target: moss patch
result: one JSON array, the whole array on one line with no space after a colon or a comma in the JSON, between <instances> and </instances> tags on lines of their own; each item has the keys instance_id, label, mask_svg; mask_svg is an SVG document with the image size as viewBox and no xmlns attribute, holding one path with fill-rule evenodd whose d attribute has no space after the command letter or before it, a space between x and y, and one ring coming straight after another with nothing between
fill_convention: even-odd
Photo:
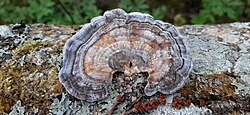
<instances>
[{"instance_id":1,"label":"moss patch","mask_svg":"<svg viewBox=\"0 0 250 115\"><path fill-rule=\"evenodd\" d=\"M244 102L248 102L249 96L245 95L236 95L235 92L235 88L236 88L232 83L236 76L231 76L225 73L220 73L222 74L212 74L202 75L194 74L190 75L192 81L179 91L180 92L188 92L190 98L195 105L207 107L213 111L213 113L218 114L228 114L235 111L246 111L247 106L249 105ZM226 113L223 112L227 111L226 112Z\"/></svg>"},{"instance_id":2,"label":"moss patch","mask_svg":"<svg viewBox=\"0 0 250 115\"><path fill-rule=\"evenodd\" d=\"M198 98L204 98L209 99L213 98L210 96L214 96L217 98L221 98L226 96L230 96L234 95L235 87L231 84L233 78L228 75L227 75L223 73L219 74L215 74L199 75L195 75L193 74L189 77L191 77L191 82L188 84L182 89L179 91L188 91L193 97Z\"/></svg>"},{"instance_id":3,"label":"moss patch","mask_svg":"<svg viewBox=\"0 0 250 115\"><path fill-rule=\"evenodd\" d=\"M43 48L52 48L48 51L48 55L56 57L60 56L62 49L63 45L66 40L54 40L48 41L32 40L28 40L21 46L12 51L12 55L13 55L12 59L7 60L0 65L1 68L0 73L0 112L6 112L6 113L10 112L11 108L16 102L16 101L20 100L25 107L28 112L33 108L37 108L43 112L48 112L51 102L50 97L53 95L61 94L61 89L62 85L60 83L58 79L58 68L56 64L45 59L43 65L37 65L33 63L27 62L23 65L20 64L20 60L24 55L33 54ZM30 58L35 58L34 56Z\"/></svg>"}]
</instances>

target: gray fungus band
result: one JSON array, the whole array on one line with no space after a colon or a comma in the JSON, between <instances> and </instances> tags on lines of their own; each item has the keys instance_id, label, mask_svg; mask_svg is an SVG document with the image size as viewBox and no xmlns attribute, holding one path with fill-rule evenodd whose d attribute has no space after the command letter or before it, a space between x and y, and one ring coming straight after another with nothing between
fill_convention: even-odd
<instances>
[{"instance_id":1,"label":"gray fungus band","mask_svg":"<svg viewBox=\"0 0 250 115\"><path fill-rule=\"evenodd\" d=\"M66 42L63 51L63 64L59 74L60 81L69 93L77 98L91 102L106 98L111 90L112 80L113 74L118 71L122 72L126 75L130 76L137 73L143 72L147 72L149 75L147 79L147 84L144 89L145 94L148 96L152 96L158 91L165 94L169 94L173 93L184 86L192 69L192 62L188 54L187 48L183 41L181 36L176 27L168 23L163 22L159 20L155 20L150 15L137 12L127 13L121 9L115 9L110 11L106 11L103 16L99 16L92 19L90 23L85 24L75 35Z\"/></svg>"}]
</instances>

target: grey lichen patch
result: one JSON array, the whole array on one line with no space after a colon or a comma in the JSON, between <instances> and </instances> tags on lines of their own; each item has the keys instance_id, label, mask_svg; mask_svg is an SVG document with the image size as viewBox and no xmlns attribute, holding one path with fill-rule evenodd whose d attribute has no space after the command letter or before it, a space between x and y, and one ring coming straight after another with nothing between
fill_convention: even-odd
<instances>
[{"instance_id":1,"label":"grey lichen patch","mask_svg":"<svg viewBox=\"0 0 250 115\"><path fill-rule=\"evenodd\" d=\"M236 75L241 76L246 75L250 75L250 54L242 54L238 59L235 65L235 67L234 71ZM250 79L246 80L248 79L244 80L245 81L250 81Z\"/></svg>"},{"instance_id":2,"label":"grey lichen patch","mask_svg":"<svg viewBox=\"0 0 250 115\"><path fill-rule=\"evenodd\" d=\"M24 115L25 113L25 107L21 105L21 101L19 99L13 107L12 106L12 111L8 114L11 115Z\"/></svg>"},{"instance_id":3,"label":"grey lichen patch","mask_svg":"<svg viewBox=\"0 0 250 115\"><path fill-rule=\"evenodd\" d=\"M250 31L248 34L249 36L243 37L243 39L245 39L242 43L238 45L240 49L240 52L246 53L250 52L250 36L249 38L250 34Z\"/></svg>"},{"instance_id":4,"label":"grey lichen patch","mask_svg":"<svg viewBox=\"0 0 250 115\"><path fill-rule=\"evenodd\" d=\"M7 115L26 115L27 113L26 108L25 110L25 106L22 105L20 100L18 100L15 105L12 106L12 111ZM33 107L31 111L30 110L29 114L37 114L38 113L38 109Z\"/></svg>"},{"instance_id":5,"label":"grey lichen patch","mask_svg":"<svg viewBox=\"0 0 250 115\"><path fill-rule=\"evenodd\" d=\"M1 27L0 25L0 32L1 40L3 38L7 38L7 37L15 35L11 32L11 31L10 27L6 25L2 25Z\"/></svg>"},{"instance_id":6,"label":"grey lichen patch","mask_svg":"<svg viewBox=\"0 0 250 115\"><path fill-rule=\"evenodd\" d=\"M240 95L249 95L250 93L250 88L248 87L250 87L248 83L250 81L240 79L236 79L234 80L233 81L232 85L238 86L237 87L235 90L235 94Z\"/></svg>"},{"instance_id":7,"label":"grey lichen patch","mask_svg":"<svg viewBox=\"0 0 250 115\"><path fill-rule=\"evenodd\" d=\"M243 81L239 83L234 83L237 84L235 85L239 87L238 90L246 94L250 94L250 76L249 78L250 74L250 54L242 54L241 58L240 56L235 65L234 73L239 76L241 77L239 78Z\"/></svg>"},{"instance_id":8,"label":"grey lichen patch","mask_svg":"<svg viewBox=\"0 0 250 115\"><path fill-rule=\"evenodd\" d=\"M107 112L111 107L115 100L111 98L112 96L110 98L100 101L96 103L90 103L85 101L77 100L70 100L69 95L65 95L63 92L60 98L60 99L57 97L52 97L53 102L50 108L50 110L49 114L54 115L54 114L59 115L67 115L72 114L77 115L81 115L84 113L88 115L103 115L107 113Z\"/></svg>"},{"instance_id":9,"label":"grey lichen patch","mask_svg":"<svg viewBox=\"0 0 250 115\"><path fill-rule=\"evenodd\" d=\"M89 111L87 106L85 107L80 106L80 101L76 102L78 101L70 101L68 97L63 93L62 92L62 96L60 100L58 98L54 97L52 97L53 102L50 108L50 114L52 115L56 114L57 115L61 115L68 114L66 115L73 114L77 114L77 112L88 113L90 113L90 111Z\"/></svg>"},{"instance_id":10,"label":"grey lichen patch","mask_svg":"<svg viewBox=\"0 0 250 115\"><path fill-rule=\"evenodd\" d=\"M237 22L229 24L230 26L235 27L239 29L250 29L250 23L248 22Z\"/></svg>"},{"instance_id":11,"label":"grey lichen patch","mask_svg":"<svg viewBox=\"0 0 250 115\"><path fill-rule=\"evenodd\" d=\"M11 51L17 47L18 45L22 45L27 38L28 29L29 27L25 25L20 27L19 26L21 25L16 24L14 25L8 26L2 25L4 26L0 26L0 57L0 63L1 63L6 60L11 59L12 56ZM23 29L23 32L19 32L20 29Z\"/></svg>"},{"instance_id":12,"label":"grey lichen patch","mask_svg":"<svg viewBox=\"0 0 250 115\"><path fill-rule=\"evenodd\" d=\"M198 107L193 104L192 104L188 107L186 107L180 110L174 109L176 108L171 107L170 103L169 105L165 106L162 106L158 108L157 109L156 111L155 109L153 113L157 115L170 115L168 114L175 115L198 115L196 114L203 115L208 115L212 114L212 111L210 109L203 107Z\"/></svg>"},{"instance_id":13,"label":"grey lichen patch","mask_svg":"<svg viewBox=\"0 0 250 115\"><path fill-rule=\"evenodd\" d=\"M184 41L187 41L188 45L190 49L190 54L193 58L194 64L194 70L199 73L213 73L228 72L234 74L234 69L238 69L234 67L236 63L241 61L237 61L240 56L245 53L247 53L246 54L250 52L249 47L249 38L250 32L248 28L249 28L249 23L233 23L231 24L220 25L198 26L192 26L184 27L180 28L181 32L184 36Z\"/></svg>"},{"instance_id":14,"label":"grey lichen patch","mask_svg":"<svg viewBox=\"0 0 250 115\"><path fill-rule=\"evenodd\" d=\"M216 37L200 36L194 36L189 35L185 36L185 41L187 41L190 49L190 54L192 57L194 64L194 71L200 73L212 73L216 72L217 73L228 71L233 67L233 63L228 59L227 60L228 57L232 58L236 56L235 55L236 52L231 50L230 47L224 45L219 43L215 40L217 39Z\"/></svg>"}]
</instances>

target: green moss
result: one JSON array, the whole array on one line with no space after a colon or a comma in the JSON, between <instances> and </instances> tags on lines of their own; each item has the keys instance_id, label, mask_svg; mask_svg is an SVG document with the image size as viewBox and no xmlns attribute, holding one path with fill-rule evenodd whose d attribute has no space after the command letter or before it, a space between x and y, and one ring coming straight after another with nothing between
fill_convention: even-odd
<instances>
[{"instance_id":1,"label":"green moss","mask_svg":"<svg viewBox=\"0 0 250 115\"><path fill-rule=\"evenodd\" d=\"M33 53L37 51L42 48L52 47L54 44L58 44L57 46L52 48L54 50L49 54L52 55L59 56L64 43L64 41L59 41L58 40L59 44L54 40L47 42L30 40L26 42L21 46L20 46L12 52L13 58L4 62L0 66L1 67L0 74L0 112L6 112L6 113L10 112L11 108L16 102L16 101L20 100L25 107L28 112L34 107L47 113L51 104L50 96L52 95L61 94L61 85L58 79L58 70L55 64L53 64L46 62L42 65L36 65L32 63L27 63L21 66L19 61L22 56L26 54Z\"/></svg>"},{"instance_id":2,"label":"green moss","mask_svg":"<svg viewBox=\"0 0 250 115\"><path fill-rule=\"evenodd\" d=\"M218 100L222 100L226 97L236 96L235 95L235 87L231 84L232 82L233 77L230 76L224 73L219 73L221 74L215 74L197 75L191 75L191 82L184 87L184 88L180 90L180 92L184 91L188 91L192 99L192 102L197 105L202 106L207 105L214 101ZM204 104L200 104L202 103L199 101L203 101L204 99Z\"/></svg>"},{"instance_id":3,"label":"green moss","mask_svg":"<svg viewBox=\"0 0 250 115\"><path fill-rule=\"evenodd\" d=\"M18 67L7 65L6 65L1 69L0 73L2 82L0 87L1 87L0 99L1 101L0 105L1 110L3 110L7 112L9 112L10 108L17 100L21 100L28 108L33 106L39 108L47 108L50 104L49 98L52 93L60 93L60 84L57 75L58 72L54 66L49 64L39 66L31 64L26 64L28 65ZM42 74L42 75L38 77L37 73Z\"/></svg>"},{"instance_id":4,"label":"green moss","mask_svg":"<svg viewBox=\"0 0 250 115\"><path fill-rule=\"evenodd\" d=\"M13 58L16 59L20 57L18 56L21 56L30 52L33 52L45 47L49 47L53 46L53 43L51 42L44 42L40 40L27 40L24 44L15 49L12 53L13 54Z\"/></svg>"},{"instance_id":5,"label":"green moss","mask_svg":"<svg viewBox=\"0 0 250 115\"><path fill-rule=\"evenodd\" d=\"M218 93L222 95L223 96L230 96L234 95L235 89L235 88L232 84L232 77L230 77L230 76L223 73L221 74L213 74L205 75L206 78L210 78L212 79L211 81L215 83L211 86L210 90L213 91L219 91ZM215 81L220 82L219 84L214 82L217 82Z\"/></svg>"}]
</instances>

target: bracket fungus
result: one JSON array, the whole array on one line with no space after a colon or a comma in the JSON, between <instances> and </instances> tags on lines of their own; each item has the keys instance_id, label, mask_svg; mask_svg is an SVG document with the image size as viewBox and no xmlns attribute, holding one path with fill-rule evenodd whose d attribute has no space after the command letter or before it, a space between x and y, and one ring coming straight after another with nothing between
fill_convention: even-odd
<instances>
[{"instance_id":1,"label":"bracket fungus","mask_svg":"<svg viewBox=\"0 0 250 115\"><path fill-rule=\"evenodd\" d=\"M159 20L155 20L150 15L137 12L127 13L121 9L115 9L110 11L106 11L103 16L99 16L92 19L90 23L85 24L75 35L66 42L63 51L63 65L60 71L59 76L60 81L69 93L77 98L91 102L103 99L107 97L111 89L113 73L119 71L129 76L141 72L148 72L147 84L144 89L145 94L148 96L152 96L158 91L164 94L170 94L181 88L185 83L192 68L192 62L188 54L187 49L178 30L172 25Z\"/></svg>"}]
</instances>

